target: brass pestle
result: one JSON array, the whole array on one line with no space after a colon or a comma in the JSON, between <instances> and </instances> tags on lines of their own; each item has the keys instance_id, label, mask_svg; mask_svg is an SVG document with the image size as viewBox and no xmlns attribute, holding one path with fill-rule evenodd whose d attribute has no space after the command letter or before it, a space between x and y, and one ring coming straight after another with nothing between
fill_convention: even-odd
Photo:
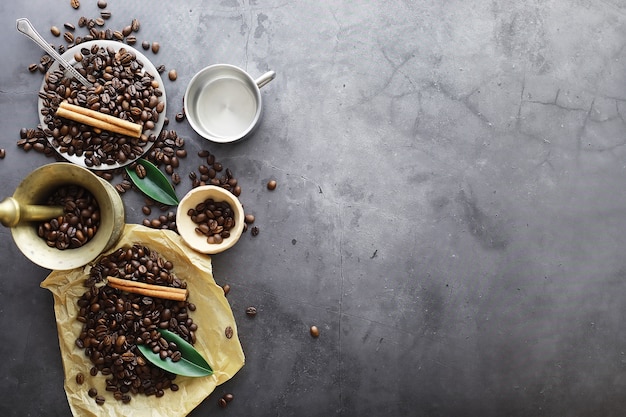
<instances>
[{"instance_id":1,"label":"brass pestle","mask_svg":"<svg viewBox=\"0 0 626 417\"><path fill-rule=\"evenodd\" d=\"M13 197L6 197L0 204L0 221L3 226L10 227L17 226L19 223L33 221L44 221L64 215L64 208L60 206L51 206L39 205L23 204Z\"/></svg>"}]
</instances>

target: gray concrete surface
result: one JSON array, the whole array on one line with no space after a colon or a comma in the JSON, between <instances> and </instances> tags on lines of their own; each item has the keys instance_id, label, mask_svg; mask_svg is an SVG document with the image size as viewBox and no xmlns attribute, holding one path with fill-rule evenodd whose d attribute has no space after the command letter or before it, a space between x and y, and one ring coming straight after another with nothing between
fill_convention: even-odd
<instances>
[{"instance_id":1,"label":"gray concrete surface","mask_svg":"<svg viewBox=\"0 0 626 417\"><path fill-rule=\"evenodd\" d=\"M229 296L246 356L246 366L193 411L190 415L317 416L622 416L626 411L626 339L624 332L626 281L626 192L626 104L626 5L618 0L478 1L199 1L158 1L109 2L111 28L121 28L134 16L143 23L137 38L160 41L161 49L152 61L178 70L179 80L166 83L170 127L186 138L190 155L179 170L184 174L198 165L194 152L207 147L234 171L243 187L242 202L257 218L259 236L244 235L235 248L212 259L217 283L232 286ZM7 228L0 228L0 332L5 340L0 345L0 413L4 416L69 416L51 294L38 286L49 272L32 264L18 251ZM0 163L2 197L10 195L29 171L53 160L16 148L19 128L37 126L36 97L42 75L29 73L26 66L39 60L42 51L15 30L15 18L27 17L52 40L47 28L98 14L95 1L84 1L77 12L65 1L1 2L0 7L0 144L8 154ZM185 123L175 123L186 85L196 71L211 63L233 63L256 75L274 69L278 77L261 91L266 105L262 125L250 140L226 147L206 143ZM128 222L142 222L142 196L134 192L124 196ZM217 400L228 391L236 396L225 411L218 408ZM277 179L278 188L270 194L264 187L269 178ZM307 330L315 323L321 330L320 338L312 339ZM251 321L244 312L252 304L260 313Z\"/></svg>"}]
</instances>

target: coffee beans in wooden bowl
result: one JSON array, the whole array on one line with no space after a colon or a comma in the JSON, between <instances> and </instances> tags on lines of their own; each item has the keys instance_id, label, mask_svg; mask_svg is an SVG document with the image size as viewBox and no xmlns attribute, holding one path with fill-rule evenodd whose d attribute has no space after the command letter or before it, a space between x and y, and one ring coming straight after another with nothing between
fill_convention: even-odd
<instances>
[{"instance_id":1,"label":"coffee beans in wooden bowl","mask_svg":"<svg viewBox=\"0 0 626 417\"><path fill-rule=\"evenodd\" d=\"M186 243L196 251L208 254L215 254L223 251L233 246L238 240L243 232L244 222L244 210L237 197L227 190L221 187L213 185L206 185L194 188L181 200L177 209L176 219L178 232Z\"/></svg>"}]
</instances>

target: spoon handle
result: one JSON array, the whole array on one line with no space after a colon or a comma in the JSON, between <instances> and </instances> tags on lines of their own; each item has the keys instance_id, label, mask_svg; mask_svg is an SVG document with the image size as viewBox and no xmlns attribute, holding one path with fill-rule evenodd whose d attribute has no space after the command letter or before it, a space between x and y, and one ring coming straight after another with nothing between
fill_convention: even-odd
<instances>
[{"instance_id":1,"label":"spoon handle","mask_svg":"<svg viewBox=\"0 0 626 417\"><path fill-rule=\"evenodd\" d=\"M81 75L78 71L50 46L50 45L36 30L29 20L25 18L19 18L16 22L17 30L27 36L36 43L47 53L74 76L80 83L87 87L93 86L90 82Z\"/></svg>"}]
</instances>

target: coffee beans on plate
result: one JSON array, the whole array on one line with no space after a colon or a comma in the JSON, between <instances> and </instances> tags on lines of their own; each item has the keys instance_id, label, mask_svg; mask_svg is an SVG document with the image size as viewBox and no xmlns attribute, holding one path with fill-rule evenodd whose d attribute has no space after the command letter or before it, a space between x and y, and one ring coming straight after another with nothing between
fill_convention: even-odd
<instances>
[{"instance_id":1,"label":"coffee beans on plate","mask_svg":"<svg viewBox=\"0 0 626 417\"><path fill-rule=\"evenodd\" d=\"M124 163L136 159L144 153L144 147L157 139L154 134L148 134L155 126L164 108L161 98L163 94L161 87L152 74L144 70L143 63L136 58L135 54L123 47L116 49L93 44L90 48L82 48L80 52L82 56L78 69L94 86L87 87L65 77L61 69L46 73L43 89L39 94L42 105L43 129L45 135L51 138L52 145L59 153L82 158L86 167L97 167ZM131 138L123 135L97 129L55 116L56 110L62 101L114 116L143 126L144 134L139 138Z\"/></svg>"}]
</instances>

